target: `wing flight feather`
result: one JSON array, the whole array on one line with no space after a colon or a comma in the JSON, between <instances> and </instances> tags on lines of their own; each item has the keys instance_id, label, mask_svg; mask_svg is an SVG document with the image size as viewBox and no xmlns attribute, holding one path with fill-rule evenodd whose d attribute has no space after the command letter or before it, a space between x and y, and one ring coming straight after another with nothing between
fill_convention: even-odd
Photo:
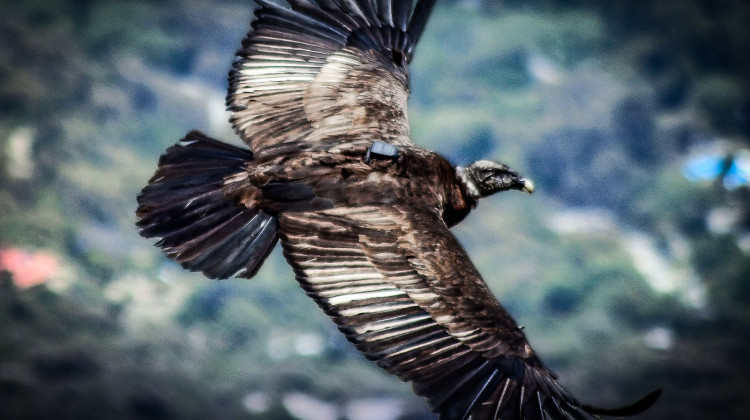
<instances>
[{"instance_id":1,"label":"wing flight feather","mask_svg":"<svg viewBox=\"0 0 750 420\"><path fill-rule=\"evenodd\" d=\"M316 212L283 213L279 217L280 236L285 255L303 288L333 320L355 346L383 369L412 384L416 393L427 398L428 405L444 419L544 418L548 419L589 418L587 411L561 387L531 351L523 334L487 288L466 254L439 217L428 212L392 206L334 208ZM423 223L432 225L429 231L444 238L433 237L421 228Z\"/></svg>"},{"instance_id":2,"label":"wing flight feather","mask_svg":"<svg viewBox=\"0 0 750 420\"><path fill-rule=\"evenodd\" d=\"M289 0L289 8L264 0L256 0L260 7L252 24L253 29L246 38L230 73L227 106L232 113L231 122L242 139L251 146L257 160L283 153L291 153L312 147L324 148L344 142L369 142L380 140L399 145L413 145L410 139L406 108L409 88L407 65L435 0L420 0L412 13L411 1L330 0L314 2L306 0Z\"/></svg>"}]
</instances>

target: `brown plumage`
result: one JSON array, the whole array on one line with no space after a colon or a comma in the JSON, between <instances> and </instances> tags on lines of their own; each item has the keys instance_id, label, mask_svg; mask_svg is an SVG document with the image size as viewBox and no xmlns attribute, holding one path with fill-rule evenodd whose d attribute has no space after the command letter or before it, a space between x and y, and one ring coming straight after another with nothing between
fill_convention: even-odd
<instances>
[{"instance_id":1,"label":"brown plumage","mask_svg":"<svg viewBox=\"0 0 750 420\"><path fill-rule=\"evenodd\" d=\"M252 152L192 132L160 158L158 170L139 196L138 225L143 236L161 238L157 245L187 269L200 271L210 278L252 277L278 241L301 286L331 318L354 345L382 368L413 385L414 389L442 419L575 419L603 415L626 416L642 411L655 401L657 392L628 407L607 411L582 405L559 386L554 375L537 358L517 324L496 300L449 228L462 220L482 197L504 190L533 191L533 184L503 164L480 160L466 168L454 167L438 154L418 147L410 140L406 109L408 93L408 64L435 0L419 0L412 10L411 1L385 0L288 0L291 8L256 0L261 5L231 72L227 106L232 112L231 123Z\"/></svg>"}]
</instances>

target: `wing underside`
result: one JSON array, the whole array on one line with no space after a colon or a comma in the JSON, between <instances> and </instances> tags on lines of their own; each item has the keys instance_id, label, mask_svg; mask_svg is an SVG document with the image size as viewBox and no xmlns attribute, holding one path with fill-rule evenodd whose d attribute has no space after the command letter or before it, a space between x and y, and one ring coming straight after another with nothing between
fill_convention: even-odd
<instances>
[{"instance_id":1,"label":"wing underside","mask_svg":"<svg viewBox=\"0 0 750 420\"><path fill-rule=\"evenodd\" d=\"M406 111L408 92L408 76L407 65L435 0L418 0L412 12L411 1L378 0L375 4L368 0L289 0L290 9L264 0L255 0L261 7L255 11L256 18L230 73L227 106L232 113L231 122L242 139L250 145L257 158L318 146L328 147L342 142L383 140L393 144L411 144Z\"/></svg>"},{"instance_id":2,"label":"wing underside","mask_svg":"<svg viewBox=\"0 0 750 420\"><path fill-rule=\"evenodd\" d=\"M358 349L385 370L412 384L416 393L426 398L430 408L443 419L567 419L590 418L596 409L584 408L559 385L554 377L533 355L522 356L528 347L524 337L511 318L496 304L487 306L493 310L475 310L474 306L493 298L480 277L465 278L470 270L460 268L472 263L439 219L393 207L332 208L321 212L285 213L279 217L280 235L285 256L294 269L297 279L305 290L332 319ZM447 239L441 243L429 242L420 247L419 240L409 239L421 216ZM445 285L442 289L434 285L439 281ZM441 250L427 253L426 248ZM470 287L473 282L481 286Z\"/></svg>"}]
</instances>

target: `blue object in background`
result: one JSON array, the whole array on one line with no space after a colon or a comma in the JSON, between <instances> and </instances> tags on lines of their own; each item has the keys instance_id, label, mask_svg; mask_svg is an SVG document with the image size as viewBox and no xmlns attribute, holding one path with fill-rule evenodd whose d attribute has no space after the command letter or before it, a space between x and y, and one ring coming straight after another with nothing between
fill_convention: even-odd
<instances>
[{"instance_id":1,"label":"blue object in background","mask_svg":"<svg viewBox=\"0 0 750 420\"><path fill-rule=\"evenodd\" d=\"M730 190L750 185L750 150L743 150L733 154L711 153L703 154L690 159L684 164L682 172L684 177L693 182L721 180L722 184L725 188Z\"/></svg>"}]
</instances>

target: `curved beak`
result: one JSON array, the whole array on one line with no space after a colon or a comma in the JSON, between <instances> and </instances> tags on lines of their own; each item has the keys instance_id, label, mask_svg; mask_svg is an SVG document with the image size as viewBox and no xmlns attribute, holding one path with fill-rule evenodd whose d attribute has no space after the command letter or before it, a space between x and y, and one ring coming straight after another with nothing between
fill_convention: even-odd
<instances>
[{"instance_id":1,"label":"curved beak","mask_svg":"<svg viewBox=\"0 0 750 420\"><path fill-rule=\"evenodd\" d=\"M522 184L522 186L521 191L525 192L529 194L533 194L535 188L534 184L530 179L522 178L519 180Z\"/></svg>"}]
</instances>

